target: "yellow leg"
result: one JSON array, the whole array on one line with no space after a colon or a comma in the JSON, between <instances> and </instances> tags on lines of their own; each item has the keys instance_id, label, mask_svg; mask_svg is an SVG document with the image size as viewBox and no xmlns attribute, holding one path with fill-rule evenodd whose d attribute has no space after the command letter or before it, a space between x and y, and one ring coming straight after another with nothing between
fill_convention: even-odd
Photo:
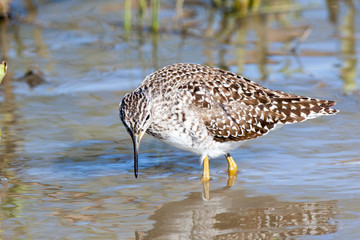
<instances>
[{"instance_id":1,"label":"yellow leg","mask_svg":"<svg viewBox=\"0 0 360 240\"><path fill-rule=\"evenodd\" d=\"M234 175L238 174L237 173L237 166L235 162L229 153L226 154L226 159L228 162L228 168L229 174Z\"/></svg>"},{"instance_id":2,"label":"yellow leg","mask_svg":"<svg viewBox=\"0 0 360 240\"><path fill-rule=\"evenodd\" d=\"M210 180L209 167L209 159L207 154L203 161L203 174L202 179L201 177L202 182L206 182Z\"/></svg>"},{"instance_id":3,"label":"yellow leg","mask_svg":"<svg viewBox=\"0 0 360 240\"><path fill-rule=\"evenodd\" d=\"M228 162L228 184L227 182L228 187L230 187L234 184L237 177L237 166L235 162L229 153L226 154L226 159Z\"/></svg>"}]
</instances>

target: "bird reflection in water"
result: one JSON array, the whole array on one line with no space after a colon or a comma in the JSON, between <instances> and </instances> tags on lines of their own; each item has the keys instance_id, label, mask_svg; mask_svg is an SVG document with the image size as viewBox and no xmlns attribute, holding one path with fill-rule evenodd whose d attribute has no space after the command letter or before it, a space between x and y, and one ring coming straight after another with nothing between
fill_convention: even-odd
<instances>
[{"instance_id":1,"label":"bird reflection in water","mask_svg":"<svg viewBox=\"0 0 360 240\"><path fill-rule=\"evenodd\" d=\"M211 192L212 197L210 201L203 201L198 197L198 193L192 193L185 199L180 201L168 203L164 205L148 218L155 222L152 229L146 232L136 232L136 239L286 239L297 236L304 236L309 235L313 236L330 234L337 232L337 227L334 218L337 211L336 201L301 202L291 202L279 201L275 197L271 196L247 197L248 193L242 190L238 191L226 191L226 189L222 189Z\"/></svg>"}]
</instances>

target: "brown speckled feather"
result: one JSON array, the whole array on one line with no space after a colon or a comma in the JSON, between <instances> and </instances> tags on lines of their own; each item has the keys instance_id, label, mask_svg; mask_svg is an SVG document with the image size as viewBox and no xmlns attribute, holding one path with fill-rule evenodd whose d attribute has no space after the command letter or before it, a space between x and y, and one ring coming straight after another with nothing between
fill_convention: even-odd
<instances>
[{"instance_id":1,"label":"brown speckled feather","mask_svg":"<svg viewBox=\"0 0 360 240\"><path fill-rule=\"evenodd\" d=\"M332 101L322 100L299 96L294 95L278 91L273 91L233 73L219 69L197 66L197 72L191 75L186 83L179 86L182 94L187 95L194 110L199 112L199 116L204 122L208 131L213 135L214 140L222 142L229 141L239 141L252 139L267 133L279 123L284 124L300 122L317 115L330 114L336 113L338 111L328 108L336 104Z\"/></svg>"}]
</instances>

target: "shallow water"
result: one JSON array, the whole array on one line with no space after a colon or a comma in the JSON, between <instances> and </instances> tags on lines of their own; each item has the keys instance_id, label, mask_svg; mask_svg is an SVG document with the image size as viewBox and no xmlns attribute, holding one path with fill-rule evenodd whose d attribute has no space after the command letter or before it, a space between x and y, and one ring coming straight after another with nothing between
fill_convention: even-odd
<instances>
[{"instance_id":1,"label":"shallow water","mask_svg":"<svg viewBox=\"0 0 360 240\"><path fill-rule=\"evenodd\" d=\"M125 37L122 25L122 4L110 1L84 1L79 5L71 1L39 1L35 7L20 1L14 1L15 19L1 25L1 55L9 64L9 72L0 89L0 127L3 131L0 146L1 187L0 191L1 227L0 235L2 239L259 239L360 239L360 150L359 61L359 16L360 3L328 1L334 8L328 9L325 1L299 1L290 7L280 10L268 9L265 14L253 14L240 20L211 9L204 1L185 5L184 11L190 15L178 22L172 19L174 8L171 2L162 3L160 33L152 35L145 26L144 31L131 31L131 41ZM141 144L139 176L136 180L133 175L132 143L118 116L118 103L125 93L135 88L145 76L158 68L176 62L192 62L222 67L240 73L268 87L302 95L335 100L339 114L284 127L262 138L247 142L231 153L240 168L235 185L229 189L225 188L227 180L227 163L223 157L210 160L210 201L203 201L203 187L200 181L202 170L196 155L176 149L146 135ZM44 75L45 82L31 88L22 76L30 69L40 70ZM190 26L184 34L181 30L181 23ZM294 46L297 54L290 52Z\"/></svg>"}]
</instances>

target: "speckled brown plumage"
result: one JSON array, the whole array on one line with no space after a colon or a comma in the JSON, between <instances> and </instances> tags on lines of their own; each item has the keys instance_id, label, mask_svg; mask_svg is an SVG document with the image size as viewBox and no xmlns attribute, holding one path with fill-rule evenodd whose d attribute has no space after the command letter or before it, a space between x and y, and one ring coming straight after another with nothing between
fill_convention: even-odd
<instances>
[{"instance_id":1,"label":"speckled brown plumage","mask_svg":"<svg viewBox=\"0 0 360 240\"><path fill-rule=\"evenodd\" d=\"M129 133L141 130L174 146L188 150L201 155L217 156L239 146L240 141L253 139L268 133L278 125L298 122L324 115L334 114L338 111L330 108L335 102L294 95L278 91L271 90L234 73L220 69L196 64L174 64L163 68L147 76L137 89L132 93L126 95L120 105L120 116Z\"/></svg>"}]
</instances>

